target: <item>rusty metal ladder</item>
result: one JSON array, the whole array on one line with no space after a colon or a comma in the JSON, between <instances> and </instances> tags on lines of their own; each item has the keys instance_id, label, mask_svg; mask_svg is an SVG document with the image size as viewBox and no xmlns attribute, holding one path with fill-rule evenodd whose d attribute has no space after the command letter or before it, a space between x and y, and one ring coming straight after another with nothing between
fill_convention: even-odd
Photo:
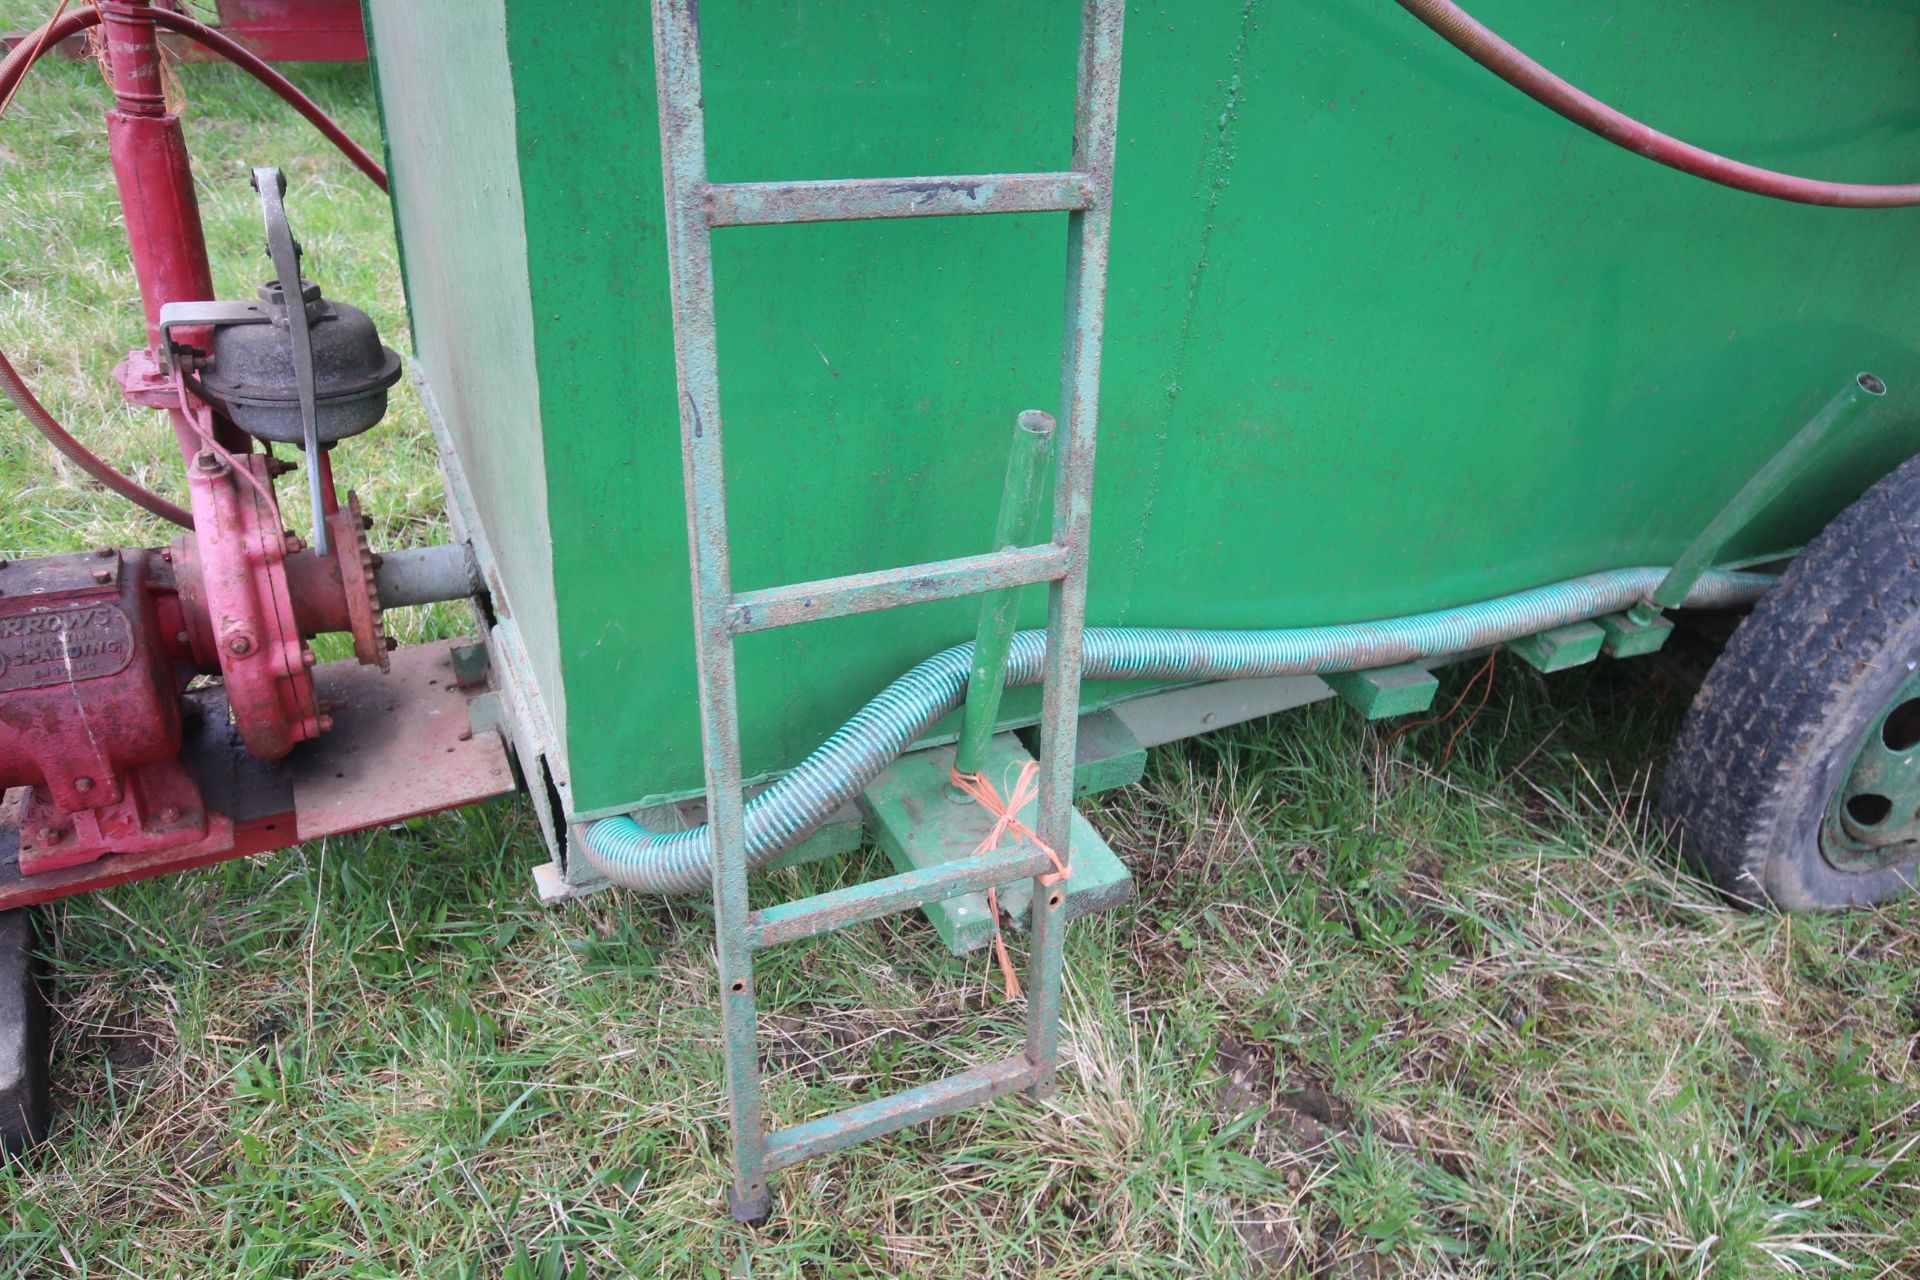
<instances>
[{"instance_id":1,"label":"rusty metal ladder","mask_svg":"<svg viewBox=\"0 0 1920 1280\"><path fill-rule=\"evenodd\" d=\"M753 973L755 950L1049 871L1050 857L1029 844L903 874L750 913L734 648L739 633L1045 582L1051 584L1036 828L1042 842L1065 853L1069 844L1124 0L1083 0L1071 170L1065 172L731 184L708 182L697 0L653 0L653 19L673 328L689 536L732 1153L731 1209L743 1222L763 1219L770 1210L769 1174L808 1158L1024 1089L1038 1098L1055 1083L1062 981L1063 891L1034 880L1025 1044L1019 1055L768 1134L762 1122ZM947 561L735 594L730 577L710 239L715 227L890 218L1052 211L1068 213L1068 265L1052 541Z\"/></svg>"}]
</instances>

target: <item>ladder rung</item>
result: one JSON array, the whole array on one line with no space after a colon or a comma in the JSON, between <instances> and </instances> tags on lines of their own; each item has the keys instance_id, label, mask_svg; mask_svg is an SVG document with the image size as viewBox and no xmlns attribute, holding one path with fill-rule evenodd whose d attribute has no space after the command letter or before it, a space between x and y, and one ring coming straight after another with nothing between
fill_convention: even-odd
<instances>
[{"instance_id":1,"label":"ladder rung","mask_svg":"<svg viewBox=\"0 0 1920 1280\"><path fill-rule=\"evenodd\" d=\"M951 1114L1022 1089L1033 1082L1036 1070L1027 1058L1020 1056L973 1068L924 1086L860 1104L772 1134L768 1139L764 1153L769 1171L781 1169L811 1158L932 1119Z\"/></svg>"},{"instance_id":2,"label":"ladder rung","mask_svg":"<svg viewBox=\"0 0 1920 1280\"><path fill-rule=\"evenodd\" d=\"M1051 863L1045 852L1029 845L967 857L798 900L752 913L748 925L750 946L764 948L826 933L845 926L1027 878L1045 871Z\"/></svg>"},{"instance_id":3,"label":"ladder rung","mask_svg":"<svg viewBox=\"0 0 1920 1280\"><path fill-rule=\"evenodd\" d=\"M959 215L1081 211L1092 204L1092 183L1085 173L1062 172L722 184L707 186L708 222L714 227Z\"/></svg>"},{"instance_id":4,"label":"ladder rung","mask_svg":"<svg viewBox=\"0 0 1920 1280\"><path fill-rule=\"evenodd\" d=\"M1069 550L1056 544L1041 544L943 561L734 594L729 612L731 629L736 635L820 620L1056 580L1068 573Z\"/></svg>"}]
</instances>

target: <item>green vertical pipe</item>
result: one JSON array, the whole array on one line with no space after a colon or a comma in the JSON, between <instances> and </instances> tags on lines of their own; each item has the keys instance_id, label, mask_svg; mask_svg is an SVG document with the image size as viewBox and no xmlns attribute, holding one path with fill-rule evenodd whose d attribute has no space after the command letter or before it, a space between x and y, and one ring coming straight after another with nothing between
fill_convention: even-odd
<instances>
[{"instance_id":1,"label":"green vertical pipe","mask_svg":"<svg viewBox=\"0 0 1920 1280\"><path fill-rule=\"evenodd\" d=\"M1886 394L1886 384L1874 374L1858 374L1738 491L1736 495L1692 542L1647 599L1629 612L1634 621L1645 624L1660 610L1678 607L1730 540L1799 478L1823 444L1857 421L1866 409Z\"/></svg>"},{"instance_id":2,"label":"green vertical pipe","mask_svg":"<svg viewBox=\"0 0 1920 1280\"><path fill-rule=\"evenodd\" d=\"M984 766L988 744L994 732L1004 688L1007 659L1016 624L1020 588L1014 587L983 596L955 764L957 772L975 774ZM1054 417L1038 409L1019 413L1013 435L992 550L1031 545L1040 514L1042 493L1055 427Z\"/></svg>"}]
</instances>

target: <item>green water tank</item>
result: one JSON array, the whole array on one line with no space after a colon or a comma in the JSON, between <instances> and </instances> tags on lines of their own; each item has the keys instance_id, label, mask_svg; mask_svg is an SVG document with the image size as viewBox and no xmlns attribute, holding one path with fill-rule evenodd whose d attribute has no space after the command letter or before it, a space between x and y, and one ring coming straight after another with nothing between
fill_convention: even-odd
<instances>
[{"instance_id":1,"label":"green water tank","mask_svg":"<svg viewBox=\"0 0 1920 1280\"><path fill-rule=\"evenodd\" d=\"M1128 13L1089 606L1092 624L1260 627L1367 619L1462 603L1600 569L1669 563L1732 493L1858 369L1920 387L1912 321L1920 213L1791 207L1708 185L1604 144L1498 83L1386 0L1139 0ZM497 651L537 791L569 816L606 815L699 791L701 768L648 6L559 0L370 0L369 16L412 322L415 365L442 436L460 521L482 544L500 618ZM1010 423L1020 408L1055 408L1064 248L1059 214L737 229L715 237L735 588L749 589L987 550ZM1067 169L1078 5L1039 0L766 2L708 0L702 6L710 171L715 182ZM1755 162L1856 182L1913 176L1920 23L1893 0L1481 1L1479 16L1577 82L1666 130ZM896 673L972 632L975 605L961 600L744 637L739 646L745 769L752 776L788 769ZM1739 563L1790 551L1920 442L1913 400L1897 397L1726 553ZM1139 689L1089 685L1089 707ZM1005 704L1010 722L1035 713L1025 690ZM1043 592L1028 593L1026 625L1044 623Z\"/></svg>"}]
</instances>

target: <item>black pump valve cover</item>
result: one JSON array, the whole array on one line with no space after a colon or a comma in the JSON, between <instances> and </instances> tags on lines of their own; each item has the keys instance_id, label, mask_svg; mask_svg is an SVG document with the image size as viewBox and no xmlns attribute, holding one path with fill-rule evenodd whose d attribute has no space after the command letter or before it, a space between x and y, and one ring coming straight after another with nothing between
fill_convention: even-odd
<instances>
[{"instance_id":1,"label":"black pump valve cover","mask_svg":"<svg viewBox=\"0 0 1920 1280\"><path fill-rule=\"evenodd\" d=\"M199 379L207 394L237 426L258 439L297 446L303 443L303 428L292 353L287 333L286 299L278 280L264 283L257 292L272 314L273 323L222 326L214 329L212 357ZM381 343L372 319L360 309L324 298L318 286L304 279L300 282L311 334L319 441L326 445L366 431L378 423L386 412L389 390L401 373L399 354Z\"/></svg>"}]
</instances>

